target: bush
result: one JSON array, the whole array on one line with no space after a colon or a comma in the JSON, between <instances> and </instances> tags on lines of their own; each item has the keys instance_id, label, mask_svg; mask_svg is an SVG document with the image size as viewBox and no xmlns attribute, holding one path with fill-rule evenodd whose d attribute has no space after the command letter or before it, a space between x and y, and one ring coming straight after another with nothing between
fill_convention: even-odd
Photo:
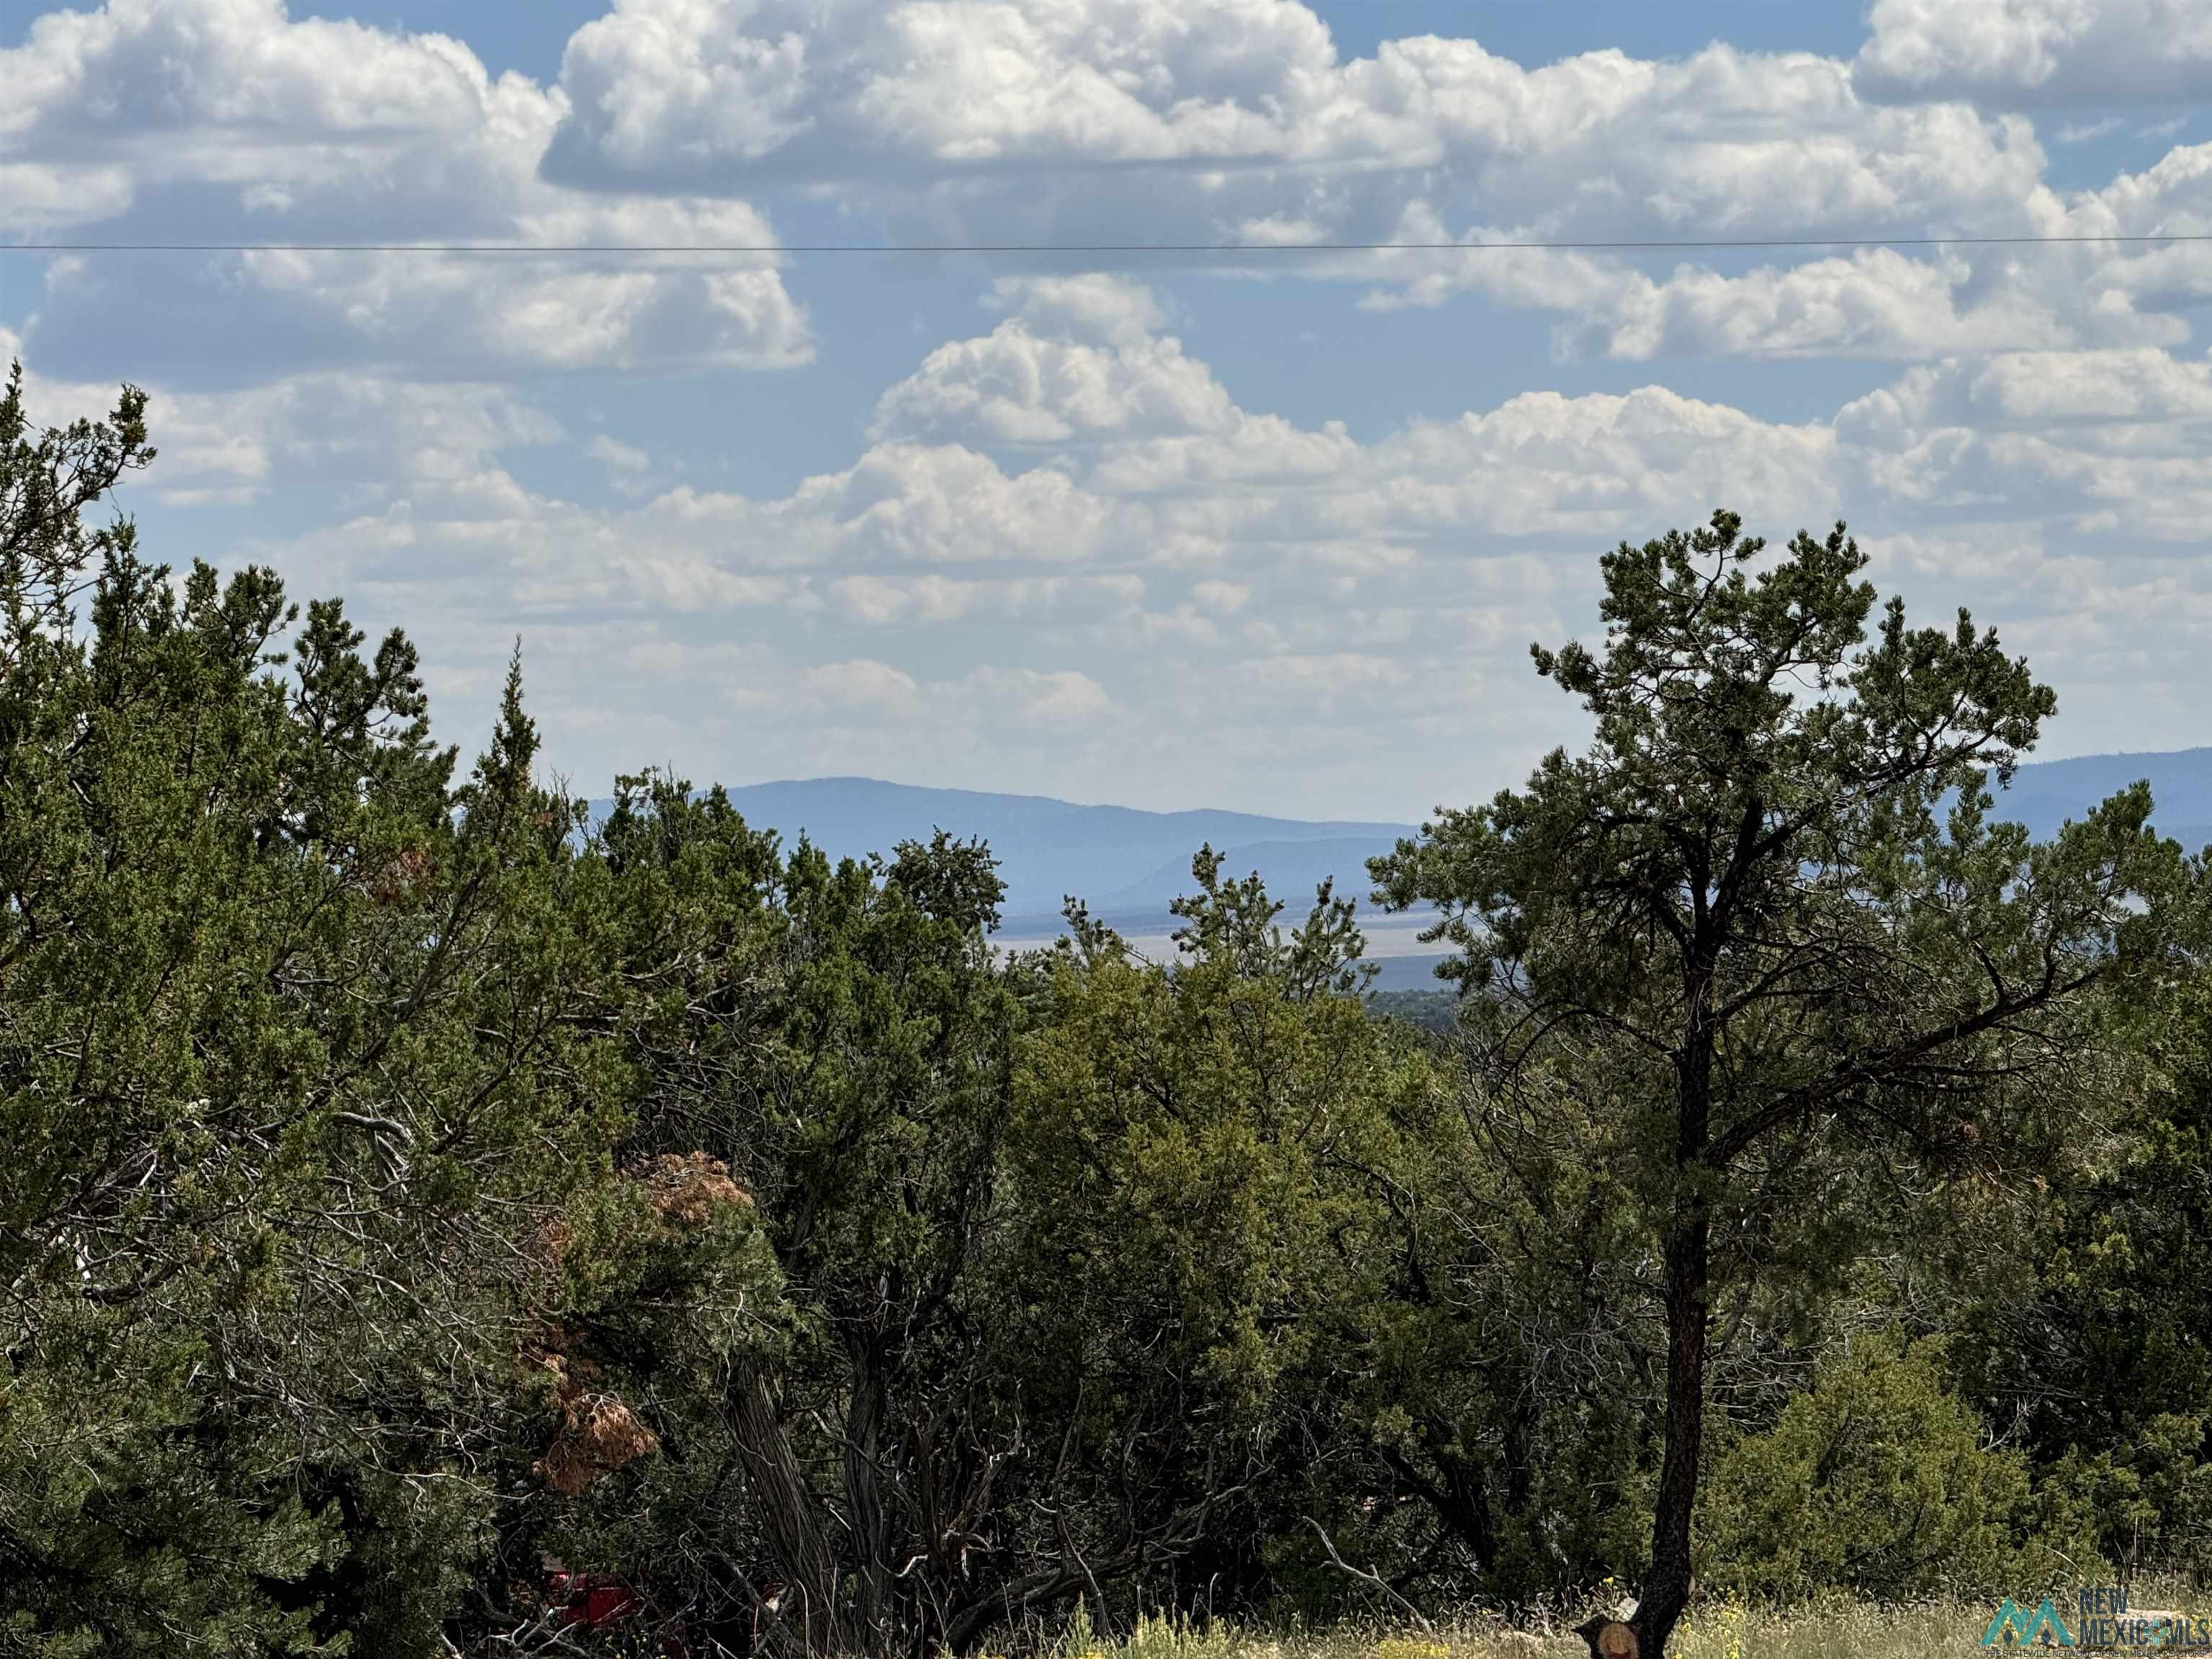
<instances>
[{"instance_id":1,"label":"bush","mask_svg":"<svg viewBox=\"0 0 2212 1659\"><path fill-rule=\"evenodd\" d=\"M1946 1387L1942 1342L1872 1338L1821 1364L1811 1389L1793 1398L1768 1431L1739 1437L1719 1457L1702 1511L1703 1579L1758 1598L1796 1600L1835 1588L1890 1601L1933 1594L2035 1585L2101 1571L2094 1546L2070 1522L2047 1519L2018 1454L1987 1444L1981 1420Z\"/></svg>"}]
</instances>

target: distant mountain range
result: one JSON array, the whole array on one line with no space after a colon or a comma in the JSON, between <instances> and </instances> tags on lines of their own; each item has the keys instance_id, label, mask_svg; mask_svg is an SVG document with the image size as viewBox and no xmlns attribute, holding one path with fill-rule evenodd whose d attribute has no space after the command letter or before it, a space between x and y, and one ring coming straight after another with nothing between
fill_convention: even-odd
<instances>
[{"instance_id":1,"label":"distant mountain range","mask_svg":"<svg viewBox=\"0 0 2212 1659\"><path fill-rule=\"evenodd\" d=\"M1300 908L1321 880L1334 875L1343 892L1365 900L1366 863L1417 828L1388 822L1305 821L1213 810L1158 812L1030 796L918 787L859 778L829 778L741 786L726 793L750 823L778 830L788 843L804 834L833 856L886 852L902 839L927 839L936 828L988 842L1007 886L1005 933L1015 939L1054 933L1063 896L1081 896L1097 915L1127 931L1167 932L1169 901L1190 889L1190 856L1204 843L1223 851L1229 872L1262 874L1273 893ZM2192 850L2212 841L2212 747L2162 753L2100 755L2022 766L1997 801L1997 814L2045 836L2118 788L2146 776L2153 785L2160 829Z\"/></svg>"},{"instance_id":2,"label":"distant mountain range","mask_svg":"<svg viewBox=\"0 0 2212 1659\"><path fill-rule=\"evenodd\" d=\"M2104 754L2020 766L2010 789L1996 792L1995 817L2023 823L2039 837L2052 835L2065 820L2081 817L2087 809L2140 779L2148 779L2153 790L2155 828L2192 854L2212 842L2212 746L2176 751Z\"/></svg>"},{"instance_id":3,"label":"distant mountain range","mask_svg":"<svg viewBox=\"0 0 2212 1659\"><path fill-rule=\"evenodd\" d=\"M833 856L887 853L900 840L927 840L936 828L988 843L1007 889L1004 909L1011 933L1056 925L1064 896L1082 896L1095 914L1116 921L1164 922L1169 901L1191 889L1191 856L1206 843L1224 852L1228 870L1240 875L1259 871L1273 890L1296 902L1331 874L1364 897L1366 860L1388 850L1418 826L1378 822L1310 822L1215 810L1155 812L1117 806L1079 805L1049 798L909 787L857 777L771 782L727 789L732 802L750 823L779 830L788 843L802 834Z\"/></svg>"}]
</instances>

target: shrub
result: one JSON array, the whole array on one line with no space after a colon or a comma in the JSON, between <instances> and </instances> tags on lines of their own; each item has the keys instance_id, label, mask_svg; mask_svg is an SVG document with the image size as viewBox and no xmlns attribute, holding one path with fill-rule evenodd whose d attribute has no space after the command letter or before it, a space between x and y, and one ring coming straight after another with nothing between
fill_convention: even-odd
<instances>
[{"instance_id":1,"label":"shrub","mask_svg":"<svg viewBox=\"0 0 2212 1659\"><path fill-rule=\"evenodd\" d=\"M2032 1585L2093 1571L2095 1549L2064 1523L2045 1521L2021 1456L1988 1443L1981 1420L1946 1387L1941 1341L1873 1338L1822 1364L1811 1389L1793 1398L1768 1431L1740 1437L1720 1455L1701 1519L1705 1580L1757 1597L1797 1600L1833 1588L1891 1601L1933 1593Z\"/></svg>"}]
</instances>

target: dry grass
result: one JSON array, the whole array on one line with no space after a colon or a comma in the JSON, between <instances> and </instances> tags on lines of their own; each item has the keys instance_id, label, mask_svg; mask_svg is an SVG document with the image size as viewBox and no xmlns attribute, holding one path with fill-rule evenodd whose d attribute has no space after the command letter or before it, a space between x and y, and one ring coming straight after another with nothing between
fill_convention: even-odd
<instances>
[{"instance_id":1,"label":"dry grass","mask_svg":"<svg viewBox=\"0 0 2212 1659\"><path fill-rule=\"evenodd\" d=\"M1520 1629L1476 1618L1440 1626L1435 1637L1407 1630L1346 1626L1321 1632L1266 1632L1148 1619L1124 1641L1100 1640L1082 1620L1047 1647L1044 1659L1587 1659L1587 1647L1568 1627L1579 1614ZM1994 1601L1946 1601L1892 1608L1843 1600L1816 1607L1766 1611L1717 1600L1696 1604L1670 1644L1670 1659L1923 1659L1982 1654L1981 1638L1996 1609ZM2146 1586L2133 1597L2137 1605L2212 1614L2212 1601L2173 1586ZM2072 1615L2071 1593L2062 1598L2062 1614Z\"/></svg>"}]
</instances>

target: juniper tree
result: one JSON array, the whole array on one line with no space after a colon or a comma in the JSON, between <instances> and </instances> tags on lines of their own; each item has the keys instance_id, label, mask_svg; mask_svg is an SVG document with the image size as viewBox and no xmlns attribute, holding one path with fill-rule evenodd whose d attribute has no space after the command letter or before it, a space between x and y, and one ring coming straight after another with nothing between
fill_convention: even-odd
<instances>
[{"instance_id":1,"label":"juniper tree","mask_svg":"<svg viewBox=\"0 0 2212 1659\"><path fill-rule=\"evenodd\" d=\"M130 521L92 517L116 482L147 458L143 398L127 389L111 418L50 431L31 424L15 379L0 403L0 1653L92 1653L435 1652L494 1507L527 1492L542 1425L515 1373L519 1346L562 1307L552 1239L567 1210L615 1203L608 1155L623 1116L625 1073L595 1018L615 994L602 969L592 867L572 851L567 805L532 781L537 738L512 679L497 732L474 773L455 783L453 752L432 744L414 648L396 632L371 652L334 602L296 611L269 571L170 573L140 559Z\"/></svg>"},{"instance_id":2,"label":"juniper tree","mask_svg":"<svg viewBox=\"0 0 2212 1659\"><path fill-rule=\"evenodd\" d=\"M1650 1245L1665 1328L1663 1453L1637 1629L1646 1659L1658 1659L1686 1601L1716 1295L1784 1261L1816 1274L1852 1249L1850 1222L1881 1206L1885 1156L2001 1164L2037 1107L2036 1078L2065 1061L2089 988L2154 938L2146 906L2179 872L2179 851L2151 833L2147 787L2124 791L2043 845L1991 816L1990 777L2002 784L2055 708L2055 696L1962 611L1950 629L1909 629L1901 600L1875 614L1865 556L1840 525L1824 539L1801 533L1778 558L1724 511L1702 528L1617 550L1602 559L1604 647L1533 648L1536 671L1583 702L1595 728L1586 753L1552 752L1521 789L1438 817L1370 867L1388 905L1439 907L1428 938L1446 940L1488 1090L1509 1111L1571 1115L1588 1154L1611 1163Z\"/></svg>"}]
</instances>

